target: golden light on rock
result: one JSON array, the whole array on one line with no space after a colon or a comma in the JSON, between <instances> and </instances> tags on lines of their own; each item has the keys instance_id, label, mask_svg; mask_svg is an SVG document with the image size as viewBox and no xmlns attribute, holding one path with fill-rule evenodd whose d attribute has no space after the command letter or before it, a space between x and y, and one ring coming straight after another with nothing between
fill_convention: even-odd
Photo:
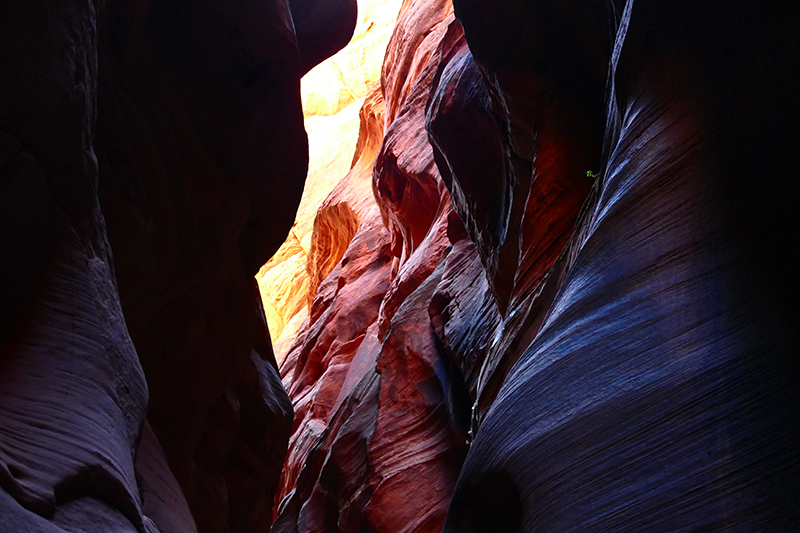
<instances>
[{"instance_id":1,"label":"golden light on rock","mask_svg":"<svg viewBox=\"0 0 800 533\"><path fill-rule=\"evenodd\" d=\"M309 141L309 170L302 199L291 231L283 245L256 276L259 286L276 357L280 363L308 314L309 292L311 285L307 266L315 217L320 206L333 189L347 174L351 167L359 130L359 111L369 90L380 81L381 65L402 2L398 0L358 0L359 17L353 37L348 45L339 52L310 71L300 82L306 129Z\"/></svg>"}]
</instances>

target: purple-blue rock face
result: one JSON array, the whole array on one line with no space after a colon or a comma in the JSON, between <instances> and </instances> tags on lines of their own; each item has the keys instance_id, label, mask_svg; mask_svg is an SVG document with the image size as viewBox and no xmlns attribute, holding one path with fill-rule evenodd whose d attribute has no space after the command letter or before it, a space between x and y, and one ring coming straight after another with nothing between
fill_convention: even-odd
<instances>
[{"instance_id":1,"label":"purple-blue rock face","mask_svg":"<svg viewBox=\"0 0 800 533\"><path fill-rule=\"evenodd\" d=\"M11 0L0 4L0 532L260 532L268 529L292 416L291 405L279 378L253 275L285 239L299 201L309 158L299 95L299 76L349 41L355 22L355 1L334 2L134 0ZM336 23L319 25L325 15Z\"/></svg>"},{"instance_id":2,"label":"purple-blue rock face","mask_svg":"<svg viewBox=\"0 0 800 533\"><path fill-rule=\"evenodd\" d=\"M94 530L144 531L152 525L145 516L134 470L135 445L147 408L147 385L119 305L111 257L97 197L98 168L93 146L96 76L95 8L91 2L9 2L0 7L0 73L0 250L0 475L0 531L71 531L75 525L95 523Z\"/></svg>"},{"instance_id":3,"label":"purple-blue rock face","mask_svg":"<svg viewBox=\"0 0 800 533\"><path fill-rule=\"evenodd\" d=\"M734 7L722 13L708 2L635 1L619 12L611 73L610 98L602 168L561 263L562 281L537 334L518 359L480 425L449 508L444 532L579 531L583 532L686 531L794 531L800 527L798 441L798 348L793 310L797 294L797 243L796 190L797 169L789 154L798 154L798 58L797 9ZM468 12L476 2L458 0L455 13ZM475 26L481 20L463 20L468 42ZM544 7L525 5L532 18Z\"/></svg>"}]
</instances>

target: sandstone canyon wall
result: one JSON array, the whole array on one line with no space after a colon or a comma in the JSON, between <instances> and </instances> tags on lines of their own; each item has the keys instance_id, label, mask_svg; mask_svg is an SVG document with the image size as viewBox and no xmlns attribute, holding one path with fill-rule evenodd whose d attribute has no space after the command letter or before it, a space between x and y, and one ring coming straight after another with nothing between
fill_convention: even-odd
<instances>
[{"instance_id":1,"label":"sandstone canyon wall","mask_svg":"<svg viewBox=\"0 0 800 533\"><path fill-rule=\"evenodd\" d=\"M305 126L309 140L309 168L301 201L289 236L276 253L260 270L257 276L278 363L282 361L308 314L308 310L319 284L341 258L357 225L349 210L337 209L331 233L341 233L340 238L331 241L332 248L314 246L312 254L312 235L318 209L331 191L348 173L353 164L360 123L360 111L366 99L379 81L387 43L395 24L400 5L399 0L360 0L358 7L358 21L352 39L343 49L308 72L301 80L301 93ZM369 194L363 194L358 201L368 200Z\"/></svg>"},{"instance_id":2,"label":"sandstone canyon wall","mask_svg":"<svg viewBox=\"0 0 800 533\"><path fill-rule=\"evenodd\" d=\"M279 492L276 531L690 531L790 531L798 527L798 355L792 308L797 295L795 242L799 228L791 157L800 149L796 123L798 98L796 8L764 7L754 29L746 6L736 4L723 14L707 2L485 2L455 0L455 18L446 3L405 1L384 61L381 91L362 108L361 144L381 145L373 154L357 150L355 167L327 198L315 221L313 239L336 243L353 235L343 257L321 284L280 372L297 411ZM342 204L370 179L375 203L359 213L357 229L341 237L326 210Z\"/></svg>"},{"instance_id":3,"label":"sandstone canyon wall","mask_svg":"<svg viewBox=\"0 0 800 533\"><path fill-rule=\"evenodd\" d=\"M273 1L22 1L3 2L0 11L0 186L2 190L0 296L0 530L11 532L111 531L166 532L263 532L272 522L272 504L292 419L292 407L279 379L254 275L285 239L301 195L308 157L298 82L303 73L347 44L355 25L355 2Z\"/></svg>"},{"instance_id":4,"label":"sandstone canyon wall","mask_svg":"<svg viewBox=\"0 0 800 533\"><path fill-rule=\"evenodd\" d=\"M455 23L450 2L404 2L386 52L381 84L365 101L353 169L322 204L315 221L311 246L328 247L342 238L333 232L343 210L355 213L358 225L341 260L319 286L307 319L280 370L297 412L281 486L275 531L434 531L442 527L447 504L466 450L466 433L452 426L436 374L438 351L426 307L435 285L430 277L448 245L448 226L452 214L449 197L435 164L425 129L425 107L444 37Z\"/></svg>"},{"instance_id":5,"label":"sandstone canyon wall","mask_svg":"<svg viewBox=\"0 0 800 533\"><path fill-rule=\"evenodd\" d=\"M368 41L369 24L349 1L129 0L43 2L26 0L0 6L0 250L0 531L274 532L793 531L800 528L800 361L794 308L800 296L797 155L800 151L799 7L776 2L718 6L708 0L521 1L402 0L377 82L341 83L326 93L301 92L299 77L346 44L354 31ZM307 158L301 96L311 136L358 127L357 137L311 176L325 183L300 204ZM284 362L277 367L266 321L277 326ZM280 288L262 305L257 286Z\"/></svg>"},{"instance_id":6,"label":"sandstone canyon wall","mask_svg":"<svg viewBox=\"0 0 800 533\"><path fill-rule=\"evenodd\" d=\"M599 173L569 245L542 287L544 317L536 320L537 333L527 342L488 410L481 410L479 429L454 494L444 531L794 531L800 521L795 501L798 495L798 354L792 302L798 286L789 272L798 265L796 252L780 243L794 241L799 227L794 209L796 172L787 169L787 155L800 147L797 129L785 113L796 116L798 38L787 22L798 14L772 4L760 11L758 28L752 27L747 6L729 5L723 14L708 2L636 1L618 5ZM491 81L493 98L515 94L505 86L504 40L535 34L539 55L529 63L532 85L558 106L594 82L594 50L585 46L594 30L571 10L561 10L572 3L491 6L470 0L455 1L479 70ZM603 92L587 91L586 113L554 125L549 106L533 108L534 138L546 143L549 130L593 119L591 108L600 105ZM447 161L457 160L460 152L446 142L447 131L430 128ZM586 146L560 142L566 160L583 157ZM473 183L468 169L454 169L452 181ZM487 29L486 19L506 25L501 37ZM473 211L468 202L455 203L466 220Z\"/></svg>"}]
</instances>

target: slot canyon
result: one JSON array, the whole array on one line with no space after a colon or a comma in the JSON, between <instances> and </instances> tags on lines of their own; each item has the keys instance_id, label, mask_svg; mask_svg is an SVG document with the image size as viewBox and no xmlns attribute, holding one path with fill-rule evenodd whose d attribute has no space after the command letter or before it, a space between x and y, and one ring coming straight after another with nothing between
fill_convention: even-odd
<instances>
[{"instance_id":1,"label":"slot canyon","mask_svg":"<svg viewBox=\"0 0 800 533\"><path fill-rule=\"evenodd\" d=\"M0 533L337 533L800 532L800 322L800 3L654 0L1 0L0 5Z\"/></svg>"}]
</instances>

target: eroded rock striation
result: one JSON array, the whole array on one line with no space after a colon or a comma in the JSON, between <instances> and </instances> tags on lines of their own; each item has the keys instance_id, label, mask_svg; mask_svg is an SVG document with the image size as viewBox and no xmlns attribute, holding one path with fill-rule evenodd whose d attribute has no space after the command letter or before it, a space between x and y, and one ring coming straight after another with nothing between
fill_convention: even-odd
<instances>
[{"instance_id":1,"label":"eroded rock striation","mask_svg":"<svg viewBox=\"0 0 800 533\"><path fill-rule=\"evenodd\" d=\"M297 410L274 531L440 531L442 510L449 505L444 532L496 531L791 530L800 523L795 506L800 478L796 338L791 322L797 254L785 248L798 234L790 154L798 153L796 64L800 47L790 25L797 8L766 7L758 30L751 26L747 8L736 6L723 14L705 2L483 2L456 0L454 17L444 5L405 1L383 66L383 138L372 169L372 185L381 223L362 221L341 261L320 284L309 316L280 371ZM323 216L313 238L337 240ZM335 205L345 186L326 200ZM770 185L753 186L756 175Z\"/></svg>"},{"instance_id":2,"label":"eroded rock striation","mask_svg":"<svg viewBox=\"0 0 800 533\"><path fill-rule=\"evenodd\" d=\"M611 51L603 153L594 183L565 251L541 280L526 266L522 282L538 284L530 305L513 304L520 277L515 277L504 324L513 324L515 314L528 315L514 365L498 389L475 407L477 433L455 491L444 532L567 531L792 530L800 524L800 515L790 502L797 497L800 464L797 453L798 413L796 335L785 295L797 293L787 268L797 264L794 250L785 255L779 242L793 239L800 226L785 201L794 198L786 156L800 148L798 134L784 113L796 108L798 41L787 20L795 16L774 6L764 9L759 30L750 29L748 9L737 6L723 14L706 2L634 1L619 4L613 16L616 38ZM456 12L494 103L513 101L514 91L503 89L506 62L491 54L513 38L535 43L540 53L518 83L531 83L556 104L571 102L570 118L558 117L556 127L596 132L596 110L604 96L584 42L595 35L598 24L575 14L591 6L565 3L489 5L469 0L455 0ZM455 167L460 151L434 115L429 128L452 172L454 202L481 254L485 248L474 232L482 212L469 203L472 180L469 172ZM475 301L466 317L461 307L444 305L442 331L453 352L467 355L468 342L484 339L472 333L486 306ZM552 167L548 137L550 106L534 106L533 182L552 170L557 177L569 167ZM594 162L584 159L587 147L598 148L595 132L585 145L576 131L552 138L564 161ZM756 175L770 181L769 192L748 193ZM534 247L520 251L518 265L543 254ZM564 190L559 186L538 199L540 210ZM450 83L457 95L438 99L463 106L458 81ZM586 92L584 106L574 106L575 91ZM496 34L486 28L488 19L504 29ZM508 19L502 10L513 5L517 15ZM494 349L478 374L487 374ZM468 357L465 375L476 365Z\"/></svg>"},{"instance_id":3,"label":"eroded rock striation","mask_svg":"<svg viewBox=\"0 0 800 533\"><path fill-rule=\"evenodd\" d=\"M339 202L318 216L317 212L328 195L348 173L355 162L354 154L362 125L361 112L366 100L379 80L387 43L391 35L400 5L400 0L360 0L358 8L358 21L351 41L340 51L308 72L301 80L301 93L305 126L309 140L309 168L302 197L289 235L278 251L260 270L257 277L278 363L282 362L298 331L305 320L319 284L340 260L358 225L353 198ZM322 242L312 242L312 235L328 235ZM357 204L369 198L369 193L357 197ZM324 230L314 231L315 224L328 225Z\"/></svg>"},{"instance_id":4,"label":"eroded rock striation","mask_svg":"<svg viewBox=\"0 0 800 533\"><path fill-rule=\"evenodd\" d=\"M350 146L339 146L316 171L321 183L296 215L308 162L299 77L357 36L335 66L384 49L351 0L275 2L158 0L56 1L25 0L0 6L0 373L0 531L274 532L791 531L800 528L800 425L798 343L793 311L799 297L796 153L800 153L798 6L727 4L724 10L706 0L629 0L574 2L405 0L384 20L396 20L377 81L371 66L307 98L310 135L359 129ZM259 272L262 286L283 283L265 310L254 276ZM279 369L267 322L281 328Z\"/></svg>"},{"instance_id":5,"label":"eroded rock striation","mask_svg":"<svg viewBox=\"0 0 800 533\"><path fill-rule=\"evenodd\" d=\"M442 527L449 498L466 451L465 432L454 427L437 372L440 347L429 322L428 304L439 280L432 274L450 244L448 230L455 217L446 188L439 174L425 128L425 109L444 37L455 22L449 2L406 2L401 8L384 63L381 88L370 95L362 109L360 134L353 168L321 206L315 222L312 242L321 252L336 242L348 244L342 260L330 270L325 269L308 317L280 370L295 407L295 421L280 491L276 531L435 531ZM351 239L344 241L333 231L344 204L350 206L359 224Z\"/></svg>"},{"instance_id":6,"label":"eroded rock striation","mask_svg":"<svg viewBox=\"0 0 800 533\"><path fill-rule=\"evenodd\" d=\"M120 0L105 2L9 2L0 7L0 187L2 191L0 293L0 530L9 531L255 532L271 526L272 504L291 426L292 408L279 377L254 275L285 239L301 196L308 154L300 104L299 79L308 69L346 44L355 27L355 2L205 2Z\"/></svg>"}]
</instances>

